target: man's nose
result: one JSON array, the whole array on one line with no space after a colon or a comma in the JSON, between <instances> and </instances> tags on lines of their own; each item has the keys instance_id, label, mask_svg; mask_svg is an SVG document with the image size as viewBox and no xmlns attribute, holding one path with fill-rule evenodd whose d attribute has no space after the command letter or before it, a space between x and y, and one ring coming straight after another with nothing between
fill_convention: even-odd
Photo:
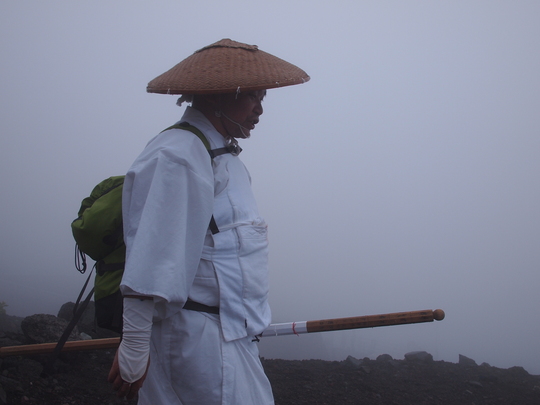
<instances>
[{"instance_id":1,"label":"man's nose","mask_svg":"<svg viewBox=\"0 0 540 405\"><path fill-rule=\"evenodd\" d=\"M264 110L263 109L262 103L260 102L259 101L256 105L254 110L258 115L262 115Z\"/></svg>"}]
</instances>

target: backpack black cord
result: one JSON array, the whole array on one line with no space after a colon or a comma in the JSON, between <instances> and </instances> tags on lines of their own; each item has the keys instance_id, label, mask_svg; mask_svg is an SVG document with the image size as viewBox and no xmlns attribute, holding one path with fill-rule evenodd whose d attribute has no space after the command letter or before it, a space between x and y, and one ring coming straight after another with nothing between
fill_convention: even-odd
<instances>
[{"instance_id":1,"label":"backpack black cord","mask_svg":"<svg viewBox=\"0 0 540 405\"><path fill-rule=\"evenodd\" d=\"M65 343L68 339L72 331L75 327L82 316L94 292L94 288L90 291L85 299L81 304L79 308L80 299L88 282L88 279L81 292L77 302L74 308L74 312L73 316L56 345L53 351L45 365L42 373L42 377L45 377L49 375L53 372L54 364L55 361L59 355Z\"/></svg>"},{"instance_id":2,"label":"backpack black cord","mask_svg":"<svg viewBox=\"0 0 540 405\"><path fill-rule=\"evenodd\" d=\"M78 309L79 304L84 293L91 278L92 273L94 269L95 267L96 269L96 263L92 268L91 272L89 273L88 277L81 290L74 306L73 311L73 313L74 317ZM91 292L92 294L93 292L93 288Z\"/></svg>"},{"instance_id":3,"label":"backpack black cord","mask_svg":"<svg viewBox=\"0 0 540 405\"><path fill-rule=\"evenodd\" d=\"M84 274L87 268L86 260L86 256L79 248L77 243L75 246L75 266L78 271L82 274Z\"/></svg>"}]
</instances>

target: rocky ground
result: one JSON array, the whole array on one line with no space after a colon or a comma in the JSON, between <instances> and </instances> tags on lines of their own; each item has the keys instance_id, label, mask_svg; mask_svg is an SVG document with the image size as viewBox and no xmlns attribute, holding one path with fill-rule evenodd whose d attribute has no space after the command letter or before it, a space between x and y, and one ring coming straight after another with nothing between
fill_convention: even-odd
<instances>
[{"instance_id":1,"label":"rocky ground","mask_svg":"<svg viewBox=\"0 0 540 405\"><path fill-rule=\"evenodd\" d=\"M531 375L520 367L501 369L485 364L478 365L472 360L460 355L459 364L433 360L432 356L424 352L408 353L402 361L383 354L376 359L358 359L351 357L342 361L329 361L313 360L293 361L273 359L261 359L273 387L276 405L303 404L398 404L402 405L439 404L449 405L480 404L528 405L540 404L540 376ZM103 404L136 404L135 400L129 402L115 398L106 380L113 355L111 350L64 353L51 370L43 370L49 356L43 355L29 357L11 356L0 359L0 404L94 405ZM0 347L23 343L28 337L18 331L1 330L5 323L0 322Z\"/></svg>"}]
</instances>

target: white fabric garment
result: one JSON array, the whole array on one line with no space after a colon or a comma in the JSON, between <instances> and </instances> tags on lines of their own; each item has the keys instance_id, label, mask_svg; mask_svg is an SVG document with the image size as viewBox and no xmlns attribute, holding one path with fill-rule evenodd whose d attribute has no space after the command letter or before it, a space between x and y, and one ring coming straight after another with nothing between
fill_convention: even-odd
<instances>
[{"instance_id":1,"label":"white fabric garment","mask_svg":"<svg viewBox=\"0 0 540 405\"><path fill-rule=\"evenodd\" d=\"M144 375L147 368L149 353L149 346L152 328L152 319L154 308L154 303L152 299L142 299L125 297L123 305L123 334L118 351L118 360L121 377L125 382L132 383L137 381Z\"/></svg>"},{"instance_id":2,"label":"white fabric garment","mask_svg":"<svg viewBox=\"0 0 540 405\"><path fill-rule=\"evenodd\" d=\"M171 317L159 322L154 323L148 376L139 395L139 405L259 405L270 405L274 403L270 385L259 360L257 344L249 337L226 342L222 338L218 316L194 311L184 310Z\"/></svg>"},{"instance_id":3,"label":"white fabric garment","mask_svg":"<svg viewBox=\"0 0 540 405\"><path fill-rule=\"evenodd\" d=\"M260 217L252 194L249 174L239 158L230 154L221 155L212 160L200 139L188 131L173 129L160 134L150 142L126 175L123 198L124 234L127 250L125 271L121 286L122 293L154 296L155 308L149 373L140 395L140 404L273 404L271 389L258 358L258 349L251 339L269 325L271 317L267 299L268 294L266 225ZM189 107L182 118L202 131L214 149L224 147L224 139L201 113ZM216 316L181 309L188 298L203 304L220 307L220 315ZM209 232L209 222L213 214L220 231L215 236Z\"/></svg>"}]
</instances>

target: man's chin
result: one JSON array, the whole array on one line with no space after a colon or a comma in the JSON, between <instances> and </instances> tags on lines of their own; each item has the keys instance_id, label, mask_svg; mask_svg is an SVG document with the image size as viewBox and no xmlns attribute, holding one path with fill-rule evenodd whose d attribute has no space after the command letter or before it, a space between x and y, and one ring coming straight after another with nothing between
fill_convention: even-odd
<instances>
[{"instance_id":1,"label":"man's chin","mask_svg":"<svg viewBox=\"0 0 540 405\"><path fill-rule=\"evenodd\" d=\"M242 129L238 128L238 131L235 132L234 137L234 138L241 139L245 139L249 138L251 134L251 130L250 130L246 128L242 127Z\"/></svg>"}]
</instances>

